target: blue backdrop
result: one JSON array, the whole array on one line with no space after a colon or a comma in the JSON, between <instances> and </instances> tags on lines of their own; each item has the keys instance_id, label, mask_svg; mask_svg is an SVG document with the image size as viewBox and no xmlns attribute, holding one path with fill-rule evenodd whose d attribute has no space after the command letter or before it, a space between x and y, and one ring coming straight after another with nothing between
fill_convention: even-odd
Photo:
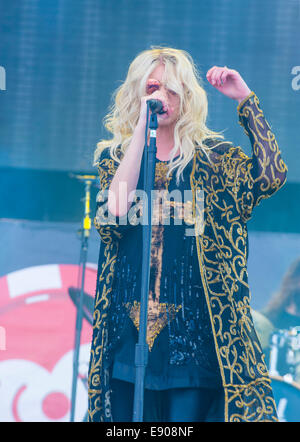
<instances>
[{"instance_id":1,"label":"blue backdrop","mask_svg":"<svg viewBox=\"0 0 300 442\"><path fill-rule=\"evenodd\" d=\"M107 111L111 94L125 77L130 62L142 50L158 44L173 46L190 52L204 78L204 84L209 96L209 126L217 130L224 130L227 138L243 146L246 152L250 152L249 142L237 122L236 107L234 102L213 89L205 79L205 74L212 65L226 65L239 71L249 85L259 96L263 108L275 132L289 167L289 181L299 181L300 150L298 146L299 101L300 91L294 87L300 84L292 70L298 66L300 75L299 43L300 39L300 0L202 0L162 0L158 2L133 0L26 0L0 1L1 13L0 65L6 70L6 91L0 91L1 120L0 127L0 167L10 167L59 170L90 170L95 143L105 134L101 121Z\"/></svg>"}]
</instances>

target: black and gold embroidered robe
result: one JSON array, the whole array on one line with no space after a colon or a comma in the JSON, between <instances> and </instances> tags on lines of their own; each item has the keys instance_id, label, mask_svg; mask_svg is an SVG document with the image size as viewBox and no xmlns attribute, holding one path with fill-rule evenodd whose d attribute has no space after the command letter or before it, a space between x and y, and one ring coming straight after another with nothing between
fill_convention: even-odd
<instances>
[{"instance_id":1,"label":"black and gold embroidered robe","mask_svg":"<svg viewBox=\"0 0 300 442\"><path fill-rule=\"evenodd\" d=\"M247 221L251 218L254 207L277 191L286 181L287 167L283 160L274 135L261 110L257 96L252 92L238 107L239 121L250 139L253 152L251 157L246 156L240 147L234 147L227 143L208 140L207 144L215 143L216 147L210 151L210 161L199 147L195 147L192 172L190 176L190 182L193 193L193 213L197 218L198 190L204 190L204 231L196 237L198 262L212 329L217 357L225 395L224 420L229 422L250 421L277 421L276 408L264 356L254 326L250 308L250 292L247 272L248 242ZM110 297L114 275L114 268L118 253L118 241L129 227L118 223L114 225L102 225L96 215L95 223L104 244L100 251L95 302L93 332L89 373L89 421L112 421L110 397L110 376L109 369L103 362L103 353L108 341L108 325L110 318ZM106 157L99 161L100 189L107 189L118 166L113 159Z\"/></svg>"}]
</instances>

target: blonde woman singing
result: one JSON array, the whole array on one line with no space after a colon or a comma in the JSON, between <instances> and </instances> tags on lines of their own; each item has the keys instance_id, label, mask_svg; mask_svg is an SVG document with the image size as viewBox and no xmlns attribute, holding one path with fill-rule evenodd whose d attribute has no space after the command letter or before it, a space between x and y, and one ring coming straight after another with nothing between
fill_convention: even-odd
<instances>
[{"instance_id":1,"label":"blonde woman singing","mask_svg":"<svg viewBox=\"0 0 300 442\"><path fill-rule=\"evenodd\" d=\"M97 200L97 213L94 221L102 242L99 259L89 374L89 421L132 421L135 374L135 345L138 339L141 284L143 209L138 193L143 187L144 148L147 123L147 99L156 99L162 101L163 113L158 115L157 146L154 188L157 192L153 211L147 329L148 359L145 376L144 421L175 422L230 421L277 421L276 408L263 352L255 331L251 314L247 267L248 247L247 221L251 218L254 207L277 191L286 181L287 167L283 160L274 135L264 116L257 97L236 70L225 67L213 66L206 74L207 81L224 95L236 101L238 118L252 145L252 154L249 158L239 146L234 146L220 134L209 129L206 125L208 104L202 81L190 55L184 51L171 48L154 47L141 53L131 62L126 79L114 94L114 103L104 123L113 136L99 143L95 152L95 163L98 167L101 187ZM202 194L203 221L201 230L194 228L201 203L198 194ZM107 199L103 198L103 191L107 191Z\"/></svg>"}]
</instances>

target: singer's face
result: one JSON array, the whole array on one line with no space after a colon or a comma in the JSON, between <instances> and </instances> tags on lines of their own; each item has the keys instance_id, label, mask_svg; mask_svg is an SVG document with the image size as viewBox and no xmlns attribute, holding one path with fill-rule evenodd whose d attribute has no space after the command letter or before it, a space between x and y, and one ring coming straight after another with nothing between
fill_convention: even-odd
<instances>
[{"instance_id":1,"label":"singer's face","mask_svg":"<svg viewBox=\"0 0 300 442\"><path fill-rule=\"evenodd\" d=\"M149 96L153 94L153 98L161 100L167 113L157 115L158 119L159 126L167 126L176 123L179 117L180 109L180 98L175 92L170 90L166 88L163 82L163 77L165 69L164 65L162 64L154 69L147 80L146 91Z\"/></svg>"}]
</instances>

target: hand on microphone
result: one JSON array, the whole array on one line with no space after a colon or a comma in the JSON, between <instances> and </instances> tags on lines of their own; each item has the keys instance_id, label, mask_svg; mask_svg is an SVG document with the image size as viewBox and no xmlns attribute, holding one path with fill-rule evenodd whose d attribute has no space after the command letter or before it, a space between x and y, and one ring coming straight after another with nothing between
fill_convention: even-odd
<instances>
[{"instance_id":1,"label":"hand on microphone","mask_svg":"<svg viewBox=\"0 0 300 442\"><path fill-rule=\"evenodd\" d=\"M141 98L141 103L140 114L139 118L138 125L144 127L144 129L146 125L147 107L147 101L150 101L151 105L151 111L154 112L161 114L165 113L168 111L168 107L166 103L167 102L166 98L163 93L159 90L155 90L152 94L148 95L145 96Z\"/></svg>"},{"instance_id":2,"label":"hand on microphone","mask_svg":"<svg viewBox=\"0 0 300 442\"><path fill-rule=\"evenodd\" d=\"M162 101L157 99L151 99L146 102L149 103L149 106L152 113L156 113L161 114L166 113L166 109L165 111L164 108Z\"/></svg>"}]
</instances>

